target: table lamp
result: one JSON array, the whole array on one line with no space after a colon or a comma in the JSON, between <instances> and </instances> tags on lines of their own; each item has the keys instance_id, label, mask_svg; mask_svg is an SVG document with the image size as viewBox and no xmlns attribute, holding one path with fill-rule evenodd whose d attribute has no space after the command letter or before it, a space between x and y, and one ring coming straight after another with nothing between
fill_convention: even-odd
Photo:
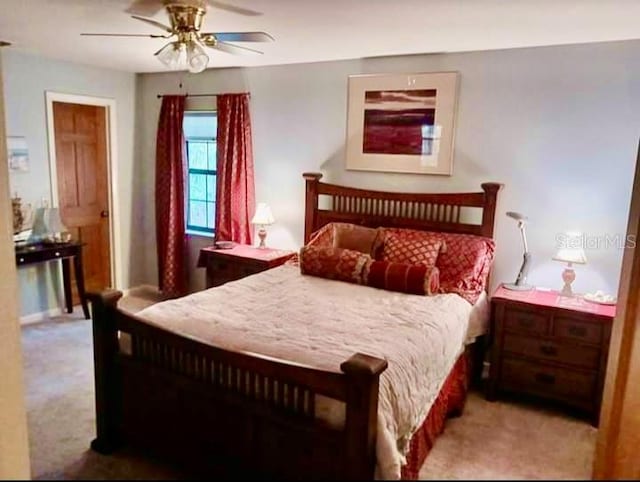
<instances>
[{"instance_id":1,"label":"table lamp","mask_svg":"<svg viewBox=\"0 0 640 482\"><path fill-rule=\"evenodd\" d=\"M65 242L67 228L62 223L58 208L41 207L36 209L34 217L34 221L31 233L26 244L52 243Z\"/></svg>"},{"instance_id":2,"label":"table lamp","mask_svg":"<svg viewBox=\"0 0 640 482\"><path fill-rule=\"evenodd\" d=\"M564 285L561 291L561 295L566 296L573 296L573 292L570 284L575 280L575 272L572 266L574 264L586 264L587 260L582 245L582 234L573 232L571 233L565 233L565 239L558 250L556 254L552 259L554 260L568 263L562 274Z\"/></svg>"},{"instance_id":3,"label":"table lamp","mask_svg":"<svg viewBox=\"0 0 640 482\"><path fill-rule=\"evenodd\" d=\"M507 212L506 215L517 221L520 231L523 244L523 261L514 283L509 283L502 285L507 289L521 291L531 290L532 286L526 284L526 279L530 262L531 256L529 252L526 238L525 227L526 216L516 212Z\"/></svg>"},{"instance_id":4,"label":"table lamp","mask_svg":"<svg viewBox=\"0 0 640 482\"><path fill-rule=\"evenodd\" d=\"M259 203L257 207L256 211L250 223L261 226L258 233L260 239L260 243L259 248L266 248L265 240L267 235L266 231L265 226L273 224L275 220L269 207L266 203Z\"/></svg>"}]
</instances>

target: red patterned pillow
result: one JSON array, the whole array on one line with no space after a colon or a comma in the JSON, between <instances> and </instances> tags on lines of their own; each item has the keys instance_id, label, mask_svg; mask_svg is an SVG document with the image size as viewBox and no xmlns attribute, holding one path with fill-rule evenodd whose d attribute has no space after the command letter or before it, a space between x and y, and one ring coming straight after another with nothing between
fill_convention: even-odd
<instances>
[{"instance_id":1,"label":"red patterned pillow","mask_svg":"<svg viewBox=\"0 0 640 482\"><path fill-rule=\"evenodd\" d=\"M379 230L349 223L333 222L325 225L312 234L306 246L313 246L332 247L353 250L362 252L366 254L371 254L373 245L378 235Z\"/></svg>"},{"instance_id":2,"label":"red patterned pillow","mask_svg":"<svg viewBox=\"0 0 640 482\"><path fill-rule=\"evenodd\" d=\"M366 254L371 254L372 248L378 234L378 230L376 229L349 223L332 223L334 227L333 243L334 247L338 248L354 250L362 252Z\"/></svg>"},{"instance_id":3,"label":"red patterned pillow","mask_svg":"<svg viewBox=\"0 0 640 482\"><path fill-rule=\"evenodd\" d=\"M299 260L301 273L330 279L362 284L362 271L367 262L371 261L371 257L358 251L329 247L307 245L301 248Z\"/></svg>"},{"instance_id":4,"label":"red patterned pillow","mask_svg":"<svg viewBox=\"0 0 640 482\"><path fill-rule=\"evenodd\" d=\"M422 295L433 295L439 293L439 273L438 268L432 266L403 264L384 261L372 261L365 266L363 273L363 284L370 286L387 290Z\"/></svg>"},{"instance_id":5,"label":"red patterned pillow","mask_svg":"<svg viewBox=\"0 0 640 482\"><path fill-rule=\"evenodd\" d=\"M306 246L316 246L329 247L333 246L334 232L333 223L329 223L312 233L308 242Z\"/></svg>"},{"instance_id":6,"label":"red patterned pillow","mask_svg":"<svg viewBox=\"0 0 640 482\"><path fill-rule=\"evenodd\" d=\"M379 228L385 233L377 238L372 251L372 256L378 260L383 259L386 242L389 236L394 234L402 236L408 239L420 239L426 236L436 236L442 238L443 245L437 258L436 265L440 272L440 293L456 293L474 305L486 285L488 276L494 258L495 244L491 238L467 234L439 233L397 228Z\"/></svg>"},{"instance_id":7,"label":"red patterned pillow","mask_svg":"<svg viewBox=\"0 0 640 482\"><path fill-rule=\"evenodd\" d=\"M386 232L382 249L382 253L381 257L383 261L414 265L423 265L429 267L434 267L441 251L446 247L442 237L437 233L413 231L407 230L407 232Z\"/></svg>"},{"instance_id":8,"label":"red patterned pillow","mask_svg":"<svg viewBox=\"0 0 640 482\"><path fill-rule=\"evenodd\" d=\"M441 233L448 249L438 257L436 265L440 271L440 292L447 293L457 293L471 303L474 304L486 286L488 275L494 258L495 244L491 238L466 234Z\"/></svg>"}]
</instances>

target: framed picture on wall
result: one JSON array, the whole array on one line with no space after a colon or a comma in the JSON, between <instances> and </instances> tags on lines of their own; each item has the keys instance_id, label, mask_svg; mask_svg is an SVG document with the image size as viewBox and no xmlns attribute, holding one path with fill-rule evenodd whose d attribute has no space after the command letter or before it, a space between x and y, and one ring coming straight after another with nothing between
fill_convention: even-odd
<instances>
[{"instance_id":1,"label":"framed picture on wall","mask_svg":"<svg viewBox=\"0 0 640 482\"><path fill-rule=\"evenodd\" d=\"M9 167L10 171L19 172L25 172L29 171L29 156L27 143L25 137L9 136L7 137L8 159Z\"/></svg>"},{"instance_id":2,"label":"framed picture on wall","mask_svg":"<svg viewBox=\"0 0 640 482\"><path fill-rule=\"evenodd\" d=\"M346 154L346 169L357 170L446 175L452 175L452 165L459 76L458 72L352 75L348 81L348 108Z\"/></svg>"}]
</instances>

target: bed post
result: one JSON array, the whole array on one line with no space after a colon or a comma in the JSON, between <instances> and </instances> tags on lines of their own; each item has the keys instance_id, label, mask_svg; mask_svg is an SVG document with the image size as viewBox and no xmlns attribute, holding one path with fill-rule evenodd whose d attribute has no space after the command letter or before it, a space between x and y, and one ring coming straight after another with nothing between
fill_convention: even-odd
<instances>
[{"instance_id":1,"label":"bed post","mask_svg":"<svg viewBox=\"0 0 640 482\"><path fill-rule=\"evenodd\" d=\"M482 228L482 235L491 238L493 237L495 213L497 202L497 195L499 191L503 186L503 184L497 183L484 183L480 185L485 193L485 202L483 207Z\"/></svg>"},{"instance_id":2,"label":"bed post","mask_svg":"<svg viewBox=\"0 0 640 482\"><path fill-rule=\"evenodd\" d=\"M115 360L118 350L118 343L116 323L116 303L122 296L121 291L107 290L100 293L88 293L92 306L94 356L95 386L96 424L97 437L91 442L91 448L99 453L106 454L111 453L116 447L119 441L117 424L118 416L119 383L118 376L115 370Z\"/></svg>"},{"instance_id":3,"label":"bed post","mask_svg":"<svg viewBox=\"0 0 640 482\"><path fill-rule=\"evenodd\" d=\"M374 478L378 404L379 384L379 376L388 367L385 360L362 354L357 353L341 364L340 368L347 378L347 403L345 428L346 442L346 479L370 480Z\"/></svg>"},{"instance_id":4,"label":"bed post","mask_svg":"<svg viewBox=\"0 0 640 482\"><path fill-rule=\"evenodd\" d=\"M323 175L320 173L303 173L303 177L306 181L305 212L305 222L304 245L308 242L312 233L316 230L318 203L318 184Z\"/></svg>"},{"instance_id":5,"label":"bed post","mask_svg":"<svg viewBox=\"0 0 640 482\"><path fill-rule=\"evenodd\" d=\"M504 185L500 183L483 183L481 186L485 194L485 200L483 208L482 227L482 235L493 239L495 216L498 193ZM480 386L484 367L485 354L489 348L490 338L484 335L479 337L473 345L470 359L471 363L471 383L476 386ZM490 274L489 274L486 281L485 290L488 296L491 283Z\"/></svg>"}]
</instances>

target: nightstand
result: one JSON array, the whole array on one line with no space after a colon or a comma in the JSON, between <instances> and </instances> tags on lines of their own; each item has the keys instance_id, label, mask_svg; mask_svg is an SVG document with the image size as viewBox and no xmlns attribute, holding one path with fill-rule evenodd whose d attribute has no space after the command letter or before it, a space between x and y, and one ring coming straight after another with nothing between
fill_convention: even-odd
<instances>
[{"instance_id":1,"label":"nightstand","mask_svg":"<svg viewBox=\"0 0 640 482\"><path fill-rule=\"evenodd\" d=\"M593 424L597 426L607 361L612 320L615 316L615 306L602 305L589 302L579 297L563 297L556 291L511 291L500 286L491 298L492 314L492 341L487 399L494 401L499 393L525 394L560 402L590 417Z\"/></svg>"},{"instance_id":2,"label":"nightstand","mask_svg":"<svg viewBox=\"0 0 640 482\"><path fill-rule=\"evenodd\" d=\"M206 287L210 288L282 265L296 254L294 251L265 248L259 248L247 245L238 244L230 249L216 249L212 247L203 248L200 252L197 266L206 268Z\"/></svg>"}]
</instances>

